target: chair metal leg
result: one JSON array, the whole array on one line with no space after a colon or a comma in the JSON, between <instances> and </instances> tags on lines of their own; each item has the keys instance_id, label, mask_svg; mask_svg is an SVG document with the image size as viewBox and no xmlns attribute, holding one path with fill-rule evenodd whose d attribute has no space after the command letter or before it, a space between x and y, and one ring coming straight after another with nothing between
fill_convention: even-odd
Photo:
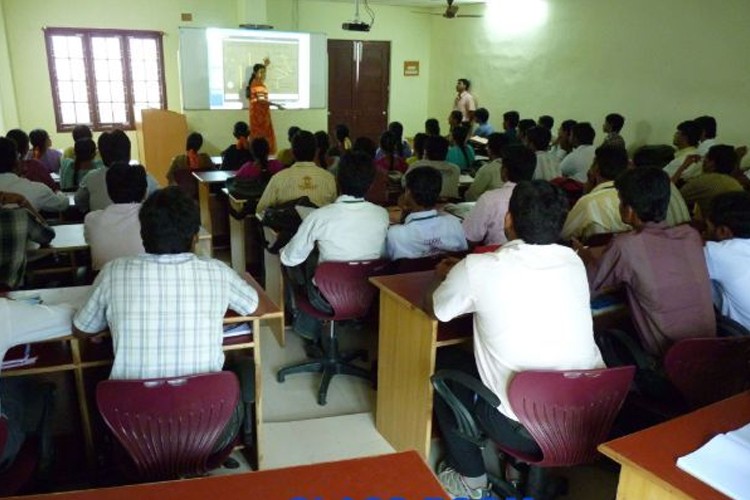
<instances>
[{"instance_id":1,"label":"chair metal leg","mask_svg":"<svg viewBox=\"0 0 750 500\"><path fill-rule=\"evenodd\" d=\"M340 374L354 376L362 378L369 380L371 379L371 375L370 371L359 367L347 364L336 364L336 374Z\"/></svg>"},{"instance_id":2,"label":"chair metal leg","mask_svg":"<svg viewBox=\"0 0 750 500\"><path fill-rule=\"evenodd\" d=\"M325 364L325 360L316 360L308 362L293 365L280 369L277 373L277 378L278 382L282 383L287 375L299 373L320 373L324 370Z\"/></svg>"},{"instance_id":3,"label":"chair metal leg","mask_svg":"<svg viewBox=\"0 0 750 500\"><path fill-rule=\"evenodd\" d=\"M330 383L332 378L335 373L330 368L332 367L327 366L323 373L319 388L318 395L318 403L321 407L327 404L327 394Z\"/></svg>"},{"instance_id":4,"label":"chair metal leg","mask_svg":"<svg viewBox=\"0 0 750 500\"><path fill-rule=\"evenodd\" d=\"M341 358L343 362L350 362L356 359L360 359L365 362L368 360L369 354L366 350L360 349L344 354Z\"/></svg>"}]
</instances>

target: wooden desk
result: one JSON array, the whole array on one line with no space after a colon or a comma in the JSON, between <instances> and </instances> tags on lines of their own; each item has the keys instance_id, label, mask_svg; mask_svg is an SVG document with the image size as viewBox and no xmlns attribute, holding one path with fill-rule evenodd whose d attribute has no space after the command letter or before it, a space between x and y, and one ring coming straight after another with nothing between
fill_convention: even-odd
<instances>
[{"instance_id":1,"label":"wooden desk","mask_svg":"<svg viewBox=\"0 0 750 500\"><path fill-rule=\"evenodd\" d=\"M237 171L225 171L217 170L215 171L193 172L193 176L197 179L198 183L199 202L201 218L201 224L209 233L214 234L211 218L210 207L210 184L224 184L228 178L233 177Z\"/></svg>"},{"instance_id":2,"label":"wooden desk","mask_svg":"<svg viewBox=\"0 0 750 500\"><path fill-rule=\"evenodd\" d=\"M18 497L12 497L21 500L160 500L164 499L201 500L208 498L220 498L224 500L234 500L261 499L265 500L320 499L382 499L435 500L448 498L432 472L414 452L392 454L334 462L223 476L145 484L93 490Z\"/></svg>"},{"instance_id":3,"label":"wooden desk","mask_svg":"<svg viewBox=\"0 0 750 500\"><path fill-rule=\"evenodd\" d=\"M78 224L71 224L57 225L52 227L55 232L55 236L48 246L34 250L34 253L45 254L57 252L73 252L79 250L87 250L89 246L84 237L84 224L80 223Z\"/></svg>"},{"instance_id":4,"label":"wooden desk","mask_svg":"<svg viewBox=\"0 0 750 500\"><path fill-rule=\"evenodd\" d=\"M35 344L39 349L34 354L40 357L34 365L4 370L0 376L7 377L69 371L74 372L78 404L81 416L87 458L92 466L95 462L95 441L92 428L91 413L85 380L85 374L87 369L112 365L113 354L109 343L96 344L88 340L80 340L70 336ZM283 314L253 278L248 274L243 274L244 279L258 292L259 304L255 312L249 316L240 316L231 311L227 312L223 323L228 324L248 322L252 324L253 335L240 336L224 339L224 352L252 349L255 366L256 402L257 449L259 467L263 465L262 386L261 377L262 373L260 339L261 325L283 322ZM22 296L39 295L44 303L51 304L66 302L78 307L83 305L88 295L90 287L71 287L73 288L45 289L19 292Z\"/></svg>"},{"instance_id":5,"label":"wooden desk","mask_svg":"<svg viewBox=\"0 0 750 500\"><path fill-rule=\"evenodd\" d=\"M704 500L729 498L675 466L677 458L696 450L717 434L738 428L750 421L750 391L741 394L656 426L600 445L598 450L622 466L616 499L627 500L699 499Z\"/></svg>"},{"instance_id":6,"label":"wooden desk","mask_svg":"<svg viewBox=\"0 0 750 500\"><path fill-rule=\"evenodd\" d=\"M239 273L245 272L246 268L246 251L245 244L246 240L245 229L245 220L237 220L229 214L230 244L232 268ZM247 200L238 199L231 195L226 187L221 190L227 196L231 209L237 212L243 212Z\"/></svg>"},{"instance_id":7,"label":"wooden desk","mask_svg":"<svg viewBox=\"0 0 750 500\"><path fill-rule=\"evenodd\" d=\"M425 293L432 283L434 270L397 275L374 277L369 279L380 291L379 341L378 356L378 384L376 410L376 426L381 435L398 451L414 449L425 459L429 456L430 442L432 434L432 414L433 392L430 379L435 370L436 352L438 348L469 342L473 334L473 319L471 315L460 317L446 323L441 323L424 309ZM608 324L612 318L617 320L628 309L623 305L608 308L601 314L595 314L594 322L597 329L600 324Z\"/></svg>"}]
</instances>

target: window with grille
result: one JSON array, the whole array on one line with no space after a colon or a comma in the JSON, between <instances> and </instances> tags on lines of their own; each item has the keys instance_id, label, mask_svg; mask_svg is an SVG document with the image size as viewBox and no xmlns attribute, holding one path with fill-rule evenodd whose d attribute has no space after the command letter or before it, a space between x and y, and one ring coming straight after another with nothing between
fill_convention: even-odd
<instances>
[{"instance_id":1,"label":"window with grille","mask_svg":"<svg viewBox=\"0 0 750 500\"><path fill-rule=\"evenodd\" d=\"M133 129L142 109L151 108L166 109L166 101L163 64L162 33L146 31L58 28L46 28L45 34L49 71L58 132L67 131L80 124L85 124L98 131L116 128Z\"/></svg>"}]
</instances>

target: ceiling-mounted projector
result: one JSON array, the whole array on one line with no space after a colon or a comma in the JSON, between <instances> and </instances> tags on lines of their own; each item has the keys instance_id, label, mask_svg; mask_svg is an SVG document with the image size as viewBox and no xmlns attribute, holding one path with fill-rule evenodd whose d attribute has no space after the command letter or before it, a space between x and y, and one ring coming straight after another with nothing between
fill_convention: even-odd
<instances>
[{"instance_id":1,"label":"ceiling-mounted projector","mask_svg":"<svg viewBox=\"0 0 750 500\"><path fill-rule=\"evenodd\" d=\"M360 21L359 12L359 0L355 0L355 15L353 21L349 22L344 22L342 25L342 29L348 31L369 32L371 28L370 24Z\"/></svg>"}]
</instances>

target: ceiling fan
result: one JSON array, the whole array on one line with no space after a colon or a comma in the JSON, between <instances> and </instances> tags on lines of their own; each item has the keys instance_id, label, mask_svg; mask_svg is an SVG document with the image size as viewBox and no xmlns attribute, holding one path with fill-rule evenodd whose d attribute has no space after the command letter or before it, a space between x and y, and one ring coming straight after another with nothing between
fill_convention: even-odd
<instances>
[{"instance_id":1,"label":"ceiling fan","mask_svg":"<svg viewBox=\"0 0 750 500\"><path fill-rule=\"evenodd\" d=\"M437 13L415 12L416 13L426 14L431 15L438 15L448 19L459 18L480 18L484 16L480 14L458 14L459 8L457 5L454 5L454 0L446 0L447 4L445 11L441 14Z\"/></svg>"}]
</instances>

